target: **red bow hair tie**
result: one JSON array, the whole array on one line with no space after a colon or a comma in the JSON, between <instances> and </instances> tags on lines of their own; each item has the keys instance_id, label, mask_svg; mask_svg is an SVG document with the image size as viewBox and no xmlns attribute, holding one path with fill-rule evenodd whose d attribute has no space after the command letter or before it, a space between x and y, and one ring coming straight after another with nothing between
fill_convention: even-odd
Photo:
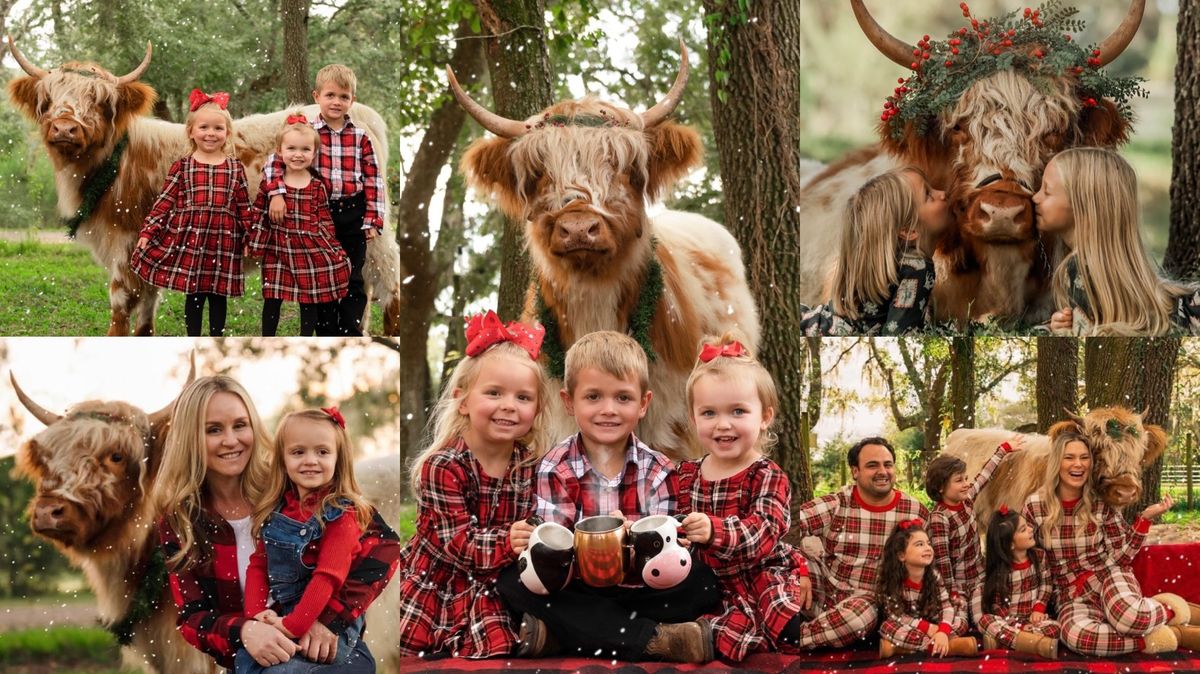
<instances>
[{"instance_id":1,"label":"red bow hair tie","mask_svg":"<svg viewBox=\"0 0 1200 674\"><path fill-rule=\"evenodd\" d=\"M707 363L718 357L729 357L731 358L746 355L746 350L742 344L738 341L734 341L726 345L708 344L704 344L699 355L699 360L704 363Z\"/></svg>"},{"instance_id":2,"label":"red bow hair tie","mask_svg":"<svg viewBox=\"0 0 1200 674\"><path fill-rule=\"evenodd\" d=\"M337 406L326 408L319 408L331 418L334 423L344 430L346 427L346 423L344 418Z\"/></svg>"},{"instance_id":3,"label":"red bow hair tie","mask_svg":"<svg viewBox=\"0 0 1200 674\"><path fill-rule=\"evenodd\" d=\"M998 510L998 513L1003 516L1007 516L1010 512L1007 506L1002 504Z\"/></svg>"},{"instance_id":4,"label":"red bow hair tie","mask_svg":"<svg viewBox=\"0 0 1200 674\"><path fill-rule=\"evenodd\" d=\"M227 92L216 92L208 94L195 87L189 95L190 111L195 111L204 104L211 102L215 103L221 110L226 110L230 97Z\"/></svg>"},{"instance_id":5,"label":"red bow hair tie","mask_svg":"<svg viewBox=\"0 0 1200 674\"><path fill-rule=\"evenodd\" d=\"M309 124L306 116L302 115L289 115L286 119L285 124L289 126L295 124Z\"/></svg>"},{"instance_id":6,"label":"red bow hair tie","mask_svg":"<svg viewBox=\"0 0 1200 674\"><path fill-rule=\"evenodd\" d=\"M495 312L489 310L486 314L471 316L466 327L466 338L468 343L465 354L470 357L476 357L494 345L504 342L511 342L526 351L534 361L538 358L545 332L544 328L540 325L531 326L515 321L503 324Z\"/></svg>"},{"instance_id":7,"label":"red bow hair tie","mask_svg":"<svg viewBox=\"0 0 1200 674\"><path fill-rule=\"evenodd\" d=\"M915 518L910 520L906 520L899 522L897 526L902 530L907 530L911 528L919 528L923 526L923 521L919 518Z\"/></svg>"}]
</instances>

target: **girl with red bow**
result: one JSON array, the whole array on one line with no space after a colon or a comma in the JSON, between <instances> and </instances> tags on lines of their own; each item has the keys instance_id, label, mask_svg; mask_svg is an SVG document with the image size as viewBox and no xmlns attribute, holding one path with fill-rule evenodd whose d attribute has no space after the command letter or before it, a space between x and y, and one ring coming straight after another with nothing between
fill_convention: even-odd
<instances>
[{"instance_id":1,"label":"girl with red bow","mask_svg":"<svg viewBox=\"0 0 1200 674\"><path fill-rule=\"evenodd\" d=\"M298 302L300 311L300 336L327 336L336 334L338 300L346 294L351 271L350 263L335 236L326 183L312 166L321 144L320 134L307 121L303 114L298 111L288 116L276 139L276 152L284 164L283 184L286 213L280 224L273 223L267 215L269 197L265 178L253 206L256 217L250 236L247 254L262 258L263 300L262 335L275 336L282 302Z\"/></svg>"},{"instance_id":2,"label":"girl with red bow","mask_svg":"<svg viewBox=\"0 0 1200 674\"><path fill-rule=\"evenodd\" d=\"M1002 506L987 526L986 569L981 587L977 584L971 598L972 613L982 634L985 649L1007 648L1052 659L1058 658L1058 643L1061 633L1060 624L1046 615L1051 596L1051 582L1044 551L1037 547L1033 526L1017 512Z\"/></svg>"},{"instance_id":3,"label":"girl with red bow","mask_svg":"<svg viewBox=\"0 0 1200 674\"><path fill-rule=\"evenodd\" d=\"M364 543L363 535L375 517L375 510L363 497L353 472L353 451L343 417L336 407L304 410L288 414L279 422L266 468L267 481L254 507L252 532L259 539L246 571L244 601L245 617L271 625L290 640L306 634L328 608L353 567L372 558L370 545ZM365 603L354 620L337 626L337 643L314 661L334 666L326 671L347 673L373 671L374 658L362 639ZM294 661L265 667L242 648L235 657L235 674L264 674L300 671ZM396 565L379 571L390 574Z\"/></svg>"},{"instance_id":4,"label":"girl with red bow","mask_svg":"<svg viewBox=\"0 0 1200 674\"><path fill-rule=\"evenodd\" d=\"M454 369L431 416L431 444L415 458L411 468L412 489L418 504L416 532L401 554L399 639L401 655L448 653L459 657L476 658L511 655L517 643L517 625L502 603L494 585L501 570L515 562L528 543L533 526L524 521L534 513L533 479L537 456L546 450L545 409L553 392L537 360L544 333L543 327L512 322L504 325L493 311L468 320L466 356Z\"/></svg>"},{"instance_id":5,"label":"girl with red bow","mask_svg":"<svg viewBox=\"0 0 1200 674\"><path fill-rule=\"evenodd\" d=\"M727 335L704 345L687 383L687 399L693 426L707 456L680 464L678 510L687 514L680 525L697 556L713 569L720 581L723 600L720 614L710 616L715 650L726 659L739 661L752 652L791 647L811 593L807 564L799 551L781 540L790 527L790 486L784 471L764 454L776 440L769 430L780 402L771 376L740 342Z\"/></svg>"},{"instance_id":6,"label":"girl with red bow","mask_svg":"<svg viewBox=\"0 0 1200 674\"><path fill-rule=\"evenodd\" d=\"M947 655L975 655L979 649L974 637L964 637L967 627L965 618L956 608L941 577L934 568L934 551L922 519L912 519L899 522L886 541L882 555L876 596L883 619L879 629L881 658L916 652L924 652L939 657Z\"/></svg>"},{"instance_id":7,"label":"girl with red bow","mask_svg":"<svg viewBox=\"0 0 1200 674\"><path fill-rule=\"evenodd\" d=\"M192 153L172 164L160 194L148 213L131 258L131 269L147 282L156 286L185 293L185 322L188 336L200 336L205 303L209 306L209 336L223 336L228 297L243 295L242 253L244 232L252 219L244 167L232 154L232 120L227 108L229 95L223 91L209 95L195 88L190 95L190 111L184 125Z\"/></svg>"}]
</instances>

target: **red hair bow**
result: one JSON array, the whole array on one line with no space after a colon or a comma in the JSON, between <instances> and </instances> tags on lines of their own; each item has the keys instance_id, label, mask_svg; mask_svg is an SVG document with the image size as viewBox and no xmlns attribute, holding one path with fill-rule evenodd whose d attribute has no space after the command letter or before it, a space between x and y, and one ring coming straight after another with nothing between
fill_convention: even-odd
<instances>
[{"instance_id":1,"label":"red hair bow","mask_svg":"<svg viewBox=\"0 0 1200 674\"><path fill-rule=\"evenodd\" d=\"M190 111L195 111L204 104L212 102L219 106L223 110L227 109L230 96L227 92L215 92L211 94L207 94L198 88L194 88L189 95Z\"/></svg>"},{"instance_id":2,"label":"red hair bow","mask_svg":"<svg viewBox=\"0 0 1200 674\"><path fill-rule=\"evenodd\" d=\"M910 520L906 520L899 522L897 526L902 530L907 530L911 528L917 527L918 528L923 526L923 521L919 518L915 518Z\"/></svg>"},{"instance_id":3,"label":"red hair bow","mask_svg":"<svg viewBox=\"0 0 1200 674\"><path fill-rule=\"evenodd\" d=\"M1002 504L998 510L999 514L1003 516L1007 516L1010 512L1006 504Z\"/></svg>"},{"instance_id":4,"label":"red hair bow","mask_svg":"<svg viewBox=\"0 0 1200 674\"><path fill-rule=\"evenodd\" d=\"M485 314L479 314L469 318L466 330L467 345L466 356L473 357L478 356L491 347L502 342L511 342L526 351L532 359L537 360L545 331L541 325L530 326L516 321L503 324L495 312L490 310Z\"/></svg>"},{"instance_id":5,"label":"red hair bow","mask_svg":"<svg viewBox=\"0 0 1200 674\"><path fill-rule=\"evenodd\" d=\"M285 124L289 126L293 124L308 124L308 121L305 115L301 114L299 115L291 115L287 116Z\"/></svg>"},{"instance_id":6,"label":"red hair bow","mask_svg":"<svg viewBox=\"0 0 1200 674\"><path fill-rule=\"evenodd\" d=\"M345 420L343 416L336 405L328 408L319 408L324 412L340 427L344 430L346 426Z\"/></svg>"},{"instance_id":7,"label":"red hair bow","mask_svg":"<svg viewBox=\"0 0 1200 674\"><path fill-rule=\"evenodd\" d=\"M699 360L705 363L709 362L718 357L737 357L747 354L744 346L737 340L725 345L709 344L704 344L699 355Z\"/></svg>"}]
</instances>

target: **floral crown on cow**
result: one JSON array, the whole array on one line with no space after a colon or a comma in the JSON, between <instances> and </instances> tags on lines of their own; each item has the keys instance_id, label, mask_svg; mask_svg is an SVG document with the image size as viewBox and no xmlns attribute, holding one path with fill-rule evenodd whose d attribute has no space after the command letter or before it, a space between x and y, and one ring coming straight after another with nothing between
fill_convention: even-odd
<instances>
[{"instance_id":1,"label":"floral crown on cow","mask_svg":"<svg viewBox=\"0 0 1200 674\"><path fill-rule=\"evenodd\" d=\"M1133 115L1129 100L1133 95L1144 97L1148 94L1140 85L1144 78L1110 76L1102 70L1101 52L1093 46L1085 47L1074 42L1070 33L1082 31L1085 22L1074 17L1079 11L1073 7L1060 7L1057 0L1052 0L1036 9L1028 8L984 20L974 19L965 1L958 5L971 24L952 33L944 40L933 41L925 34L912 49L911 76L899 79L893 94L886 98L880 120L893 138L899 140L910 123L920 135L928 134L937 115L954 104L972 84L999 71L1013 69L1035 81L1071 76L1076 79L1075 91L1085 107L1097 107L1099 99L1111 99L1124 119L1131 120Z\"/></svg>"}]
</instances>

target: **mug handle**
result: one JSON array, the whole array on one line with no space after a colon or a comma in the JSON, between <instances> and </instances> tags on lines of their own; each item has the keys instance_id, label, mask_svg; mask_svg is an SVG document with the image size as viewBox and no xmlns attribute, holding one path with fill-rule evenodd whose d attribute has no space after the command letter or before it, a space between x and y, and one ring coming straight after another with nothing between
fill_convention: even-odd
<instances>
[{"instance_id":1,"label":"mug handle","mask_svg":"<svg viewBox=\"0 0 1200 674\"><path fill-rule=\"evenodd\" d=\"M530 516L526 518L525 522L530 525L536 527L544 523L544 519L535 514Z\"/></svg>"}]
</instances>

